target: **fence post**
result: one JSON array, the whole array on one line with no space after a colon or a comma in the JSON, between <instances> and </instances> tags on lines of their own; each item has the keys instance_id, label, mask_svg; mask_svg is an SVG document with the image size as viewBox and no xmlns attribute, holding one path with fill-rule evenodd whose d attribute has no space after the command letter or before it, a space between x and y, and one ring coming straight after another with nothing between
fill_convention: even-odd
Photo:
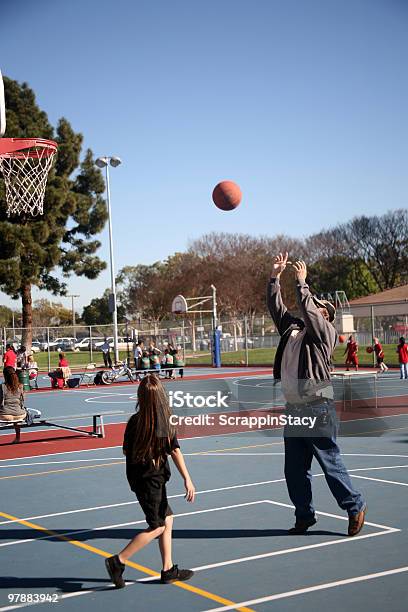
<instances>
[{"instance_id":1,"label":"fence post","mask_svg":"<svg viewBox=\"0 0 408 612\"><path fill-rule=\"evenodd\" d=\"M374 311L374 307L372 304L370 308L371 320L371 328L372 338L371 342L373 342L373 338L375 337L375 326ZM372 354L373 365L375 368L376 364L376 354L374 350Z\"/></svg>"},{"instance_id":2,"label":"fence post","mask_svg":"<svg viewBox=\"0 0 408 612\"><path fill-rule=\"evenodd\" d=\"M51 369L50 349L50 340L49 327L47 327L47 344L48 362L48 371L52 370Z\"/></svg>"},{"instance_id":3,"label":"fence post","mask_svg":"<svg viewBox=\"0 0 408 612\"><path fill-rule=\"evenodd\" d=\"M183 355L183 360L185 363L185 323L183 318L182 323L182 337Z\"/></svg>"},{"instance_id":4,"label":"fence post","mask_svg":"<svg viewBox=\"0 0 408 612\"><path fill-rule=\"evenodd\" d=\"M90 363L94 362L93 361L93 357L92 342L92 326L89 326L89 336L90 340L89 345L90 359Z\"/></svg>"},{"instance_id":5,"label":"fence post","mask_svg":"<svg viewBox=\"0 0 408 612\"><path fill-rule=\"evenodd\" d=\"M244 325L245 345L245 363L248 368L249 362L248 341L248 328L247 315L245 315L244 320Z\"/></svg>"}]
</instances>

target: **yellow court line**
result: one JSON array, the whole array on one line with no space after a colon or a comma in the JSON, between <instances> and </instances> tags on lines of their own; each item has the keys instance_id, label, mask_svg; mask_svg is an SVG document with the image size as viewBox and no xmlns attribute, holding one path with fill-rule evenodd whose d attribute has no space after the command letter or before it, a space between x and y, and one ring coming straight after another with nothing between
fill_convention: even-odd
<instances>
[{"instance_id":1,"label":"yellow court line","mask_svg":"<svg viewBox=\"0 0 408 612\"><path fill-rule=\"evenodd\" d=\"M254 448L266 447L274 445L281 445L284 443L281 441L277 442L269 443L254 445L249 445L237 447L220 449L214 449L190 454L190 456L193 455L198 455L214 453L223 452L234 450L240 450Z\"/></svg>"},{"instance_id":2,"label":"yellow court line","mask_svg":"<svg viewBox=\"0 0 408 612\"><path fill-rule=\"evenodd\" d=\"M68 468L57 469L40 472L14 475L0 477L0 480L9 479L21 478L25 477L43 475L72 471L84 470L85 469L90 469L115 465L122 464L124 463L124 460L119 461L101 464L96 464L89 466L83 466Z\"/></svg>"},{"instance_id":3,"label":"yellow court line","mask_svg":"<svg viewBox=\"0 0 408 612\"><path fill-rule=\"evenodd\" d=\"M8 520L11 520L29 528L45 533L58 539L66 542L72 545L88 551L105 558L112 556L110 553L77 540L71 539L63 535L57 533L42 526L0 511L0 516ZM229 606L235 606L234 602L205 590L183 582L175 581L173 585L185 590L201 596L207 599ZM149 568L128 560L125 564L147 575L155 577L160 577L159 573ZM240 612L256 612L252 609L247 607L239 607L236 603L236 609Z\"/></svg>"}]
</instances>

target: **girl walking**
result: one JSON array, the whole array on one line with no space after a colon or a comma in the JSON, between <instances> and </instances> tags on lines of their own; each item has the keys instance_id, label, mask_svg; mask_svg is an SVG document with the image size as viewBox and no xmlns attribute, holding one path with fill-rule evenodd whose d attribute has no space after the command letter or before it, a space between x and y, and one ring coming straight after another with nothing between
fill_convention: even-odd
<instances>
[{"instance_id":1,"label":"girl walking","mask_svg":"<svg viewBox=\"0 0 408 612\"><path fill-rule=\"evenodd\" d=\"M168 459L170 454L183 480L186 492L185 498L189 503L194 501L195 489L184 461L174 428L170 423L171 411L167 395L157 375L149 374L141 382L138 389L138 412L129 419L124 436L123 451L126 457L126 475L131 489L135 494L145 515L148 528L136 535L120 553L106 559L105 564L110 577L117 588L122 588L126 585L123 576L126 561L157 537L162 560L161 583L189 580L193 574L192 570L179 568L172 562L172 537L173 513L167 501L166 483L171 475Z\"/></svg>"}]
</instances>

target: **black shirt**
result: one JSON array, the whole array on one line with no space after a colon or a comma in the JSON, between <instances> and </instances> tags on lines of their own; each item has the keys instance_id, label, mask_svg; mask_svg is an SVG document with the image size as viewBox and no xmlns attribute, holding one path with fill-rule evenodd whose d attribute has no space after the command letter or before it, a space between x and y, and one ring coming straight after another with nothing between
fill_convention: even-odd
<instances>
[{"instance_id":1,"label":"black shirt","mask_svg":"<svg viewBox=\"0 0 408 612\"><path fill-rule=\"evenodd\" d=\"M129 484L133 491L137 484L142 480L151 480L161 484L168 481L171 475L168 459L168 455L180 447L176 434L170 440L166 438L166 442L162 460L158 466L151 459L135 462L129 452L126 456L126 473ZM129 420L127 424L124 436L124 443L123 448L131 449L133 438L136 432L136 426L138 415L134 414Z\"/></svg>"}]
</instances>

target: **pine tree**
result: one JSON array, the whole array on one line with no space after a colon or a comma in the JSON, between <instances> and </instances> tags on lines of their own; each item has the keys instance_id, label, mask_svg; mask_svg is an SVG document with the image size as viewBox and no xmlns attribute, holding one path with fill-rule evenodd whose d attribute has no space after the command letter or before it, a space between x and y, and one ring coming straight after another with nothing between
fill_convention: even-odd
<instances>
[{"instance_id":1,"label":"pine tree","mask_svg":"<svg viewBox=\"0 0 408 612\"><path fill-rule=\"evenodd\" d=\"M33 285L57 295L64 295L67 290L66 284L57 277L58 270L66 278L73 274L94 280L107 264L95 255L101 243L93 237L103 229L107 219L107 208L103 197L104 181L100 170L94 166L92 151L88 148L81 163L80 159L83 136L79 133L75 133L67 119L61 118L55 131L44 112L36 105L35 94L26 83L21 84L5 77L5 90L7 121L6 137L36 137L56 140L59 146L55 163L49 175L44 203L44 215L35 217L23 214L7 218L4 183L0 175L0 289L15 299L20 298L22 303L23 344L31 347L32 335L32 301L31 292Z\"/></svg>"}]
</instances>

